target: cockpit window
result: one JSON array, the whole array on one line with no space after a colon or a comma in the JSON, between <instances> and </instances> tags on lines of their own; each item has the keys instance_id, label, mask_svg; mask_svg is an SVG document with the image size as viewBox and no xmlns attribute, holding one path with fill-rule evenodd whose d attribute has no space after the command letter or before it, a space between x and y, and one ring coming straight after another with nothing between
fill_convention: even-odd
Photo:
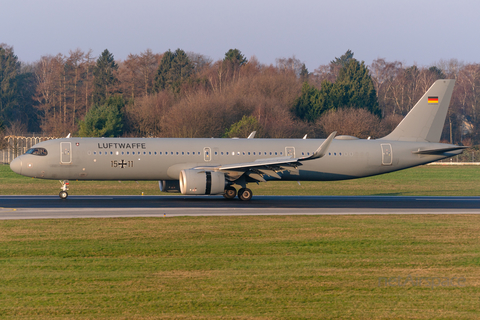
<instances>
[{"instance_id":1,"label":"cockpit window","mask_svg":"<svg viewBox=\"0 0 480 320\"><path fill-rule=\"evenodd\" d=\"M27 150L26 154L29 154L41 156L46 156L48 153L46 149L44 148L32 148L28 150Z\"/></svg>"}]
</instances>

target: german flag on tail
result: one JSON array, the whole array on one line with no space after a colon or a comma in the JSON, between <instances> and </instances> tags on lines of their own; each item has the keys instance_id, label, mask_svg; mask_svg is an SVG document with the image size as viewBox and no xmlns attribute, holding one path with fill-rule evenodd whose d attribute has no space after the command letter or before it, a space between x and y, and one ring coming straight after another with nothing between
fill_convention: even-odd
<instances>
[{"instance_id":1,"label":"german flag on tail","mask_svg":"<svg viewBox=\"0 0 480 320\"><path fill-rule=\"evenodd\" d=\"M438 97L428 97L428 103L431 104L438 104L439 100Z\"/></svg>"}]
</instances>

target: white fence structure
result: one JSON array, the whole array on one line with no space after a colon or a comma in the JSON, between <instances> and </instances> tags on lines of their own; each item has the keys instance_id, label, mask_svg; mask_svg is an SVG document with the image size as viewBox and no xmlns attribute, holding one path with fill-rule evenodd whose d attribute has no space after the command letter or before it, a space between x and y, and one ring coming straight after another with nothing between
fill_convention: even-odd
<instances>
[{"instance_id":1,"label":"white fence structure","mask_svg":"<svg viewBox=\"0 0 480 320\"><path fill-rule=\"evenodd\" d=\"M57 139L53 137L36 137L14 136L7 136L4 138L7 146L5 149L0 150L0 163L8 164L15 158L23 154L30 148L34 145L40 142L52 139Z\"/></svg>"}]
</instances>

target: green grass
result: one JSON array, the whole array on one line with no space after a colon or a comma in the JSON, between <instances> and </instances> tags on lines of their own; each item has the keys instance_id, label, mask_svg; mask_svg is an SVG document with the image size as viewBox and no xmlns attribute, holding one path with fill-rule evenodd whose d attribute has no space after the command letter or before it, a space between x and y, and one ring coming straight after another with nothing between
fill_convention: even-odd
<instances>
[{"instance_id":1,"label":"green grass","mask_svg":"<svg viewBox=\"0 0 480 320\"><path fill-rule=\"evenodd\" d=\"M0 318L5 319L252 319L314 319L327 318L384 319L398 318L421 319L444 318L476 319L480 317L480 289L480 216L474 215L376 215L369 216L178 217L166 218L94 219L0 221ZM252 187L255 194L417 195L480 195L480 185L476 167L437 167L425 166L380 176L348 181L330 182L271 182ZM71 194L160 194L157 182L111 182L71 181ZM0 194L57 194L60 186L59 182L22 177L12 173L7 166L0 166ZM399 277L404 281L410 277L442 278L465 277L465 287L439 286L433 289L425 282L421 285L379 285L379 279Z\"/></svg>"},{"instance_id":2,"label":"green grass","mask_svg":"<svg viewBox=\"0 0 480 320\"><path fill-rule=\"evenodd\" d=\"M430 166L422 166L378 176L346 181L314 182L301 182L301 186L297 182L287 181L275 181L249 185L255 195L399 195L416 196L420 195L429 196L480 196L480 166L455 166L450 167ZM157 181L70 181L70 195L139 195L143 193L147 195L155 195L160 194ZM60 183L55 180L46 180L29 178L13 173L7 165L0 165L0 195L26 194L31 195L53 195L58 193L60 189Z\"/></svg>"},{"instance_id":3,"label":"green grass","mask_svg":"<svg viewBox=\"0 0 480 320\"><path fill-rule=\"evenodd\" d=\"M44 319L59 318L92 319L310 319L331 318L380 319L403 318L420 319L443 318L477 319L480 315L480 240L480 215L416 215L409 216L182 217L176 218L95 219L0 221L0 314L2 319ZM465 277L465 287L448 286L432 288L427 285L379 286L379 277L400 277L405 280L409 275L413 277Z\"/></svg>"}]
</instances>

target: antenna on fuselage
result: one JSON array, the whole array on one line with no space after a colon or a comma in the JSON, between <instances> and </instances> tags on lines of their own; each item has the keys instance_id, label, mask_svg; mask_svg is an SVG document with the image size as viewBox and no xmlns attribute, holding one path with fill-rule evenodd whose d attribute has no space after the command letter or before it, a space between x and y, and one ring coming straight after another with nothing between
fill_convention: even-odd
<instances>
[{"instance_id":1,"label":"antenna on fuselage","mask_svg":"<svg viewBox=\"0 0 480 320\"><path fill-rule=\"evenodd\" d=\"M66 138L70 138L71 137L71 133L69 133L66 137Z\"/></svg>"},{"instance_id":2,"label":"antenna on fuselage","mask_svg":"<svg viewBox=\"0 0 480 320\"><path fill-rule=\"evenodd\" d=\"M252 131L248 137L246 138L249 139L253 139L256 133L256 131Z\"/></svg>"}]
</instances>

